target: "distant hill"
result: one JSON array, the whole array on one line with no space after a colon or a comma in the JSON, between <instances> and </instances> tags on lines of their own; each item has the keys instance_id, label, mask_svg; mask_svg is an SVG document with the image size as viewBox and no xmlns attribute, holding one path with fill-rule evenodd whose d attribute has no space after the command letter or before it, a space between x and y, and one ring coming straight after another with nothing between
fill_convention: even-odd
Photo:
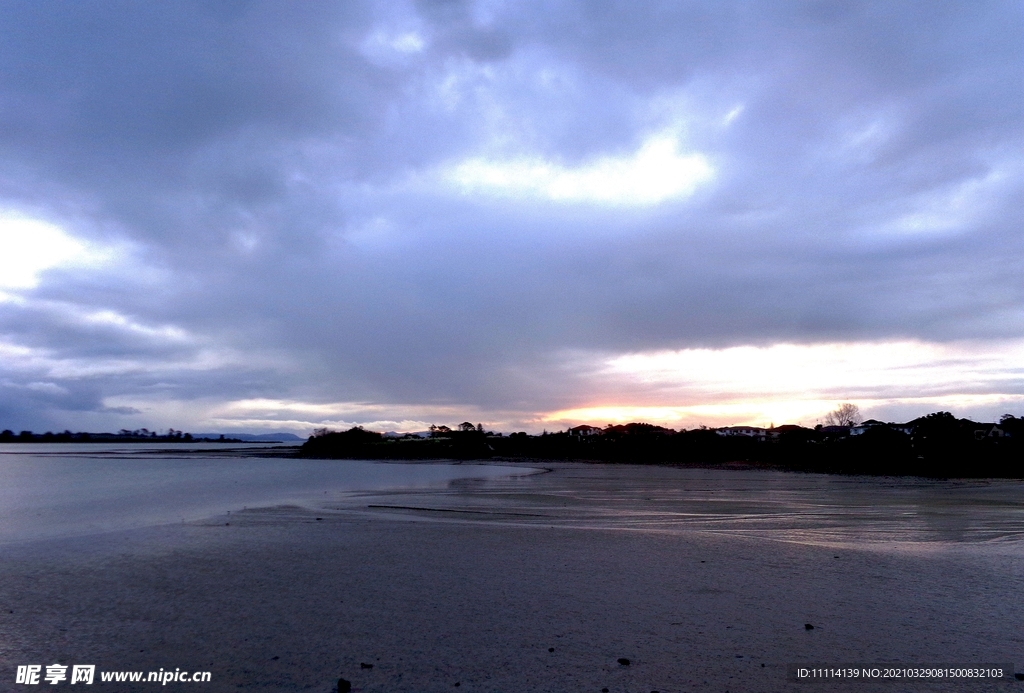
<instances>
[{"instance_id":1,"label":"distant hill","mask_svg":"<svg viewBox=\"0 0 1024 693\"><path fill-rule=\"evenodd\" d=\"M290 433L251 434L241 433L197 433L192 435L195 438L204 438L217 439L222 435L227 438L249 442L271 442L275 441L284 442L303 442L305 439Z\"/></svg>"}]
</instances>

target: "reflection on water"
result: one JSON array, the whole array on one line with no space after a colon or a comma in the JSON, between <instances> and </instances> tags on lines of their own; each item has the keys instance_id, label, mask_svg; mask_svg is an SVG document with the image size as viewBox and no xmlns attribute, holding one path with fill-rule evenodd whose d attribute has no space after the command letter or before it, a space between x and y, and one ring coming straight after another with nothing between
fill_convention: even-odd
<instances>
[{"instance_id":1,"label":"reflection on water","mask_svg":"<svg viewBox=\"0 0 1024 693\"><path fill-rule=\"evenodd\" d=\"M254 453L255 446L229 448L222 445L178 445L17 444L0 446L0 543L84 534L192 520L249 507L284 503L309 504L332 498L338 493L372 489L420 488L447 484L455 479L531 473L529 469L474 465L417 464L387 464L359 461L307 460L241 456Z\"/></svg>"},{"instance_id":2,"label":"reflection on water","mask_svg":"<svg viewBox=\"0 0 1024 693\"><path fill-rule=\"evenodd\" d=\"M690 469L600 464L554 464L552 473L537 475L531 466L408 464L251 457L256 446L191 445L187 454L181 445L0 445L0 543L90 533L198 519L241 509L288 504L347 512L352 511L446 521L533 524L548 526L668 532L713 532L815 544L1004 543L1024 539L1024 482L1001 480L938 481L915 478L851 477L766 471Z\"/></svg>"},{"instance_id":3,"label":"reflection on water","mask_svg":"<svg viewBox=\"0 0 1024 693\"><path fill-rule=\"evenodd\" d=\"M361 501L379 511L412 513L425 517L454 517L452 510L464 511L459 519L618 529L720 532L810 543L956 542L969 543L1018 540L1024 537L1024 482L999 480L942 481L912 478L855 477L764 471L673 469L611 465L558 465L553 473L527 477L458 482L446 490L425 494L409 491L363 497Z\"/></svg>"}]
</instances>

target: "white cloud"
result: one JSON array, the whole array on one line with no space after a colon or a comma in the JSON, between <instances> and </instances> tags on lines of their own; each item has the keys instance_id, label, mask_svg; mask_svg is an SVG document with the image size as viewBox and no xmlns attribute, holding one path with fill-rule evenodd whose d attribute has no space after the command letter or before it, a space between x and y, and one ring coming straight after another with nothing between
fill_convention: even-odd
<instances>
[{"instance_id":1,"label":"white cloud","mask_svg":"<svg viewBox=\"0 0 1024 693\"><path fill-rule=\"evenodd\" d=\"M1016 193L1015 183L1020 179L1019 165L1011 163L991 168L987 174L958 181L954 184L940 187L908 198L906 208L894 218L880 225L877 231L868 231L867 237L879 236L897 238L931 237L958 234L969 232L993 216L995 211L1006 204L1007 195Z\"/></svg>"},{"instance_id":2,"label":"white cloud","mask_svg":"<svg viewBox=\"0 0 1024 693\"><path fill-rule=\"evenodd\" d=\"M432 423L445 423L452 425L462 420L488 421L473 407L456 407L413 405L386 405L362 402L310 402L293 399L254 398L224 401L214 398L183 400L159 396L122 395L106 398L104 404L108 410L134 411L145 415L139 420L172 422L175 427L195 431L203 430L224 431L288 431L306 435L316 428L325 427L336 430L344 430L358 425L374 431L413 432L427 430Z\"/></svg>"},{"instance_id":3,"label":"white cloud","mask_svg":"<svg viewBox=\"0 0 1024 693\"><path fill-rule=\"evenodd\" d=\"M738 105L730 110L724 117L722 120L722 125L728 125L732 123L735 119L741 115L745 108L745 105Z\"/></svg>"},{"instance_id":4,"label":"white cloud","mask_svg":"<svg viewBox=\"0 0 1024 693\"><path fill-rule=\"evenodd\" d=\"M31 289L38 285L41 273L48 269L65 266L95 266L109 260L111 253L91 246L71 236L56 225L11 213L0 213L0 288L11 289Z\"/></svg>"},{"instance_id":5,"label":"white cloud","mask_svg":"<svg viewBox=\"0 0 1024 693\"><path fill-rule=\"evenodd\" d=\"M194 340L186 331L173 325L151 326L142 324L116 311L109 309L104 309L83 315L80 319L83 324L111 327L133 334L146 337L165 342L187 343Z\"/></svg>"},{"instance_id":6,"label":"white cloud","mask_svg":"<svg viewBox=\"0 0 1024 693\"><path fill-rule=\"evenodd\" d=\"M578 167L567 167L539 158L519 158L500 160L474 158L463 161L445 172L445 179L465 194L486 193L510 197L540 198L561 202L635 206L651 205L691 195L699 185L710 180L715 172L706 157L701 153L680 154L678 138L670 135L658 135L647 139L635 153L626 157L600 157Z\"/></svg>"},{"instance_id":7,"label":"white cloud","mask_svg":"<svg viewBox=\"0 0 1024 693\"><path fill-rule=\"evenodd\" d=\"M225 347L194 348L174 357L137 355L105 357L97 356L66 357L51 349L25 346L7 341L0 341L0 373L13 374L34 374L38 377L73 380L103 377L122 377L135 375L158 376L214 371L229 368L266 366L267 359L251 352L240 353Z\"/></svg>"},{"instance_id":8,"label":"white cloud","mask_svg":"<svg viewBox=\"0 0 1024 693\"><path fill-rule=\"evenodd\" d=\"M626 375L648 383L676 383L703 392L733 392L771 394L833 394L837 391L901 387L948 394L950 388L964 391L1008 381L1019 381L1024 375L1024 341L979 344L937 344L914 341L816 344L778 344L767 347L744 346L718 350L698 349L632 354L612 358L607 365L607 373Z\"/></svg>"},{"instance_id":9,"label":"white cloud","mask_svg":"<svg viewBox=\"0 0 1024 693\"><path fill-rule=\"evenodd\" d=\"M372 61L382 64L403 63L411 56L421 53L426 47L427 43L422 34L416 31L397 31L385 29L376 29L365 38L360 47L363 54Z\"/></svg>"},{"instance_id":10,"label":"white cloud","mask_svg":"<svg viewBox=\"0 0 1024 693\"><path fill-rule=\"evenodd\" d=\"M66 395L69 391L65 388L50 382L31 382L24 386L27 389L37 392L54 395Z\"/></svg>"}]
</instances>

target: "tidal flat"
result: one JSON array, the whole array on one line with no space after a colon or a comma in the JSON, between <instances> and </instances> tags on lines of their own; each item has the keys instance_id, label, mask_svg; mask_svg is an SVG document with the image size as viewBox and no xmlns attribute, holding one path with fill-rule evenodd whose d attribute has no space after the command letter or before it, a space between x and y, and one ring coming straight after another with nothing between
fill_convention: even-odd
<instances>
[{"instance_id":1,"label":"tidal flat","mask_svg":"<svg viewBox=\"0 0 1024 693\"><path fill-rule=\"evenodd\" d=\"M603 464L504 464L499 475L465 467L456 477L414 485L365 483L284 495L289 499L165 523L16 541L0 544L0 690L27 690L13 682L18 664L95 664L99 670L210 670L211 683L167 685L205 691L334 691L341 676L357 691L649 691L1017 690L1024 682L864 683L793 683L786 676L794 663L1024 664L1021 597L1024 592L1024 483L1012 481L945 481ZM102 690L155 690L153 684L97 683Z\"/></svg>"}]
</instances>

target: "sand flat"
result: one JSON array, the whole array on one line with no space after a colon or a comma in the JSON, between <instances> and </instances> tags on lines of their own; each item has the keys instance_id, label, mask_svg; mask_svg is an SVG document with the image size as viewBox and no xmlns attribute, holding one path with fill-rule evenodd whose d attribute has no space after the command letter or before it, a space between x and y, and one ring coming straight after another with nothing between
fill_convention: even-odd
<instances>
[{"instance_id":1,"label":"sand flat","mask_svg":"<svg viewBox=\"0 0 1024 693\"><path fill-rule=\"evenodd\" d=\"M786 665L793 662L899 662L910 664L1024 662L1020 601L1024 580L1019 507L1022 486L1015 482L929 482L605 465L556 464L548 474L483 481L461 480L442 488L339 494L317 507L287 506L257 509L193 523L0 548L0 656L5 686L12 690L16 664L91 663L108 670L192 669L212 671L211 684L167 684L197 690L331 690L342 675L361 691L623 691L1014 690L1024 684L796 684L786 680ZM106 690L155 690L153 685L104 684Z\"/></svg>"}]
</instances>

